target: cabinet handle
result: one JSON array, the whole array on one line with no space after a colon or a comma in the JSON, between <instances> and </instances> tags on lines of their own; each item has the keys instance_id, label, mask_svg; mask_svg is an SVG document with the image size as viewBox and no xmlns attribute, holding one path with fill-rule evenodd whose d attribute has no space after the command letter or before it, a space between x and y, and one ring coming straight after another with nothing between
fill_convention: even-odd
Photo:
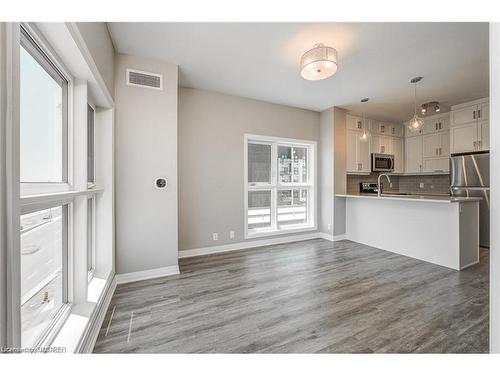
<instances>
[{"instance_id":1,"label":"cabinet handle","mask_svg":"<svg viewBox=\"0 0 500 375\"><path fill-rule=\"evenodd\" d=\"M439 122L439 127L440 131L442 128L442 124L443 123Z\"/></svg>"},{"instance_id":2,"label":"cabinet handle","mask_svg":"<svg viewBox=\"0 0 500 375\"><path fill-rule=\"evenodd\" d=\"M479 108L478 113L478 118L481 118L481 111Z\"/></svg>"},{"instance_id":3,"label":"cabinet handle","mask_svg":"<svg viewBox=\"0 0 500 375\"><path fill-rule=\"evenodd\" d=\"M473 119L476 119L476 112L474 109L473 114Z\"/></svg>"},{"instance_id":4,"label":"cabinet handle","mask_svg":"<svg viewBox=\"0 0 500 375\"><path fill-rule=\"evenodd\" d=\"M477 143L475 140L473 143L473 148L476 149L476 145Z\"/></svg>"},{"instance_id":5,"label":"cabinet handle","mask_svg":"<svg viewBox=\"0 0 500 375\"><path fill-rule=\"evenodd\" d=\"M442 148L439 148L439 155L442 155Z\"/></svg>"}]
</instances>

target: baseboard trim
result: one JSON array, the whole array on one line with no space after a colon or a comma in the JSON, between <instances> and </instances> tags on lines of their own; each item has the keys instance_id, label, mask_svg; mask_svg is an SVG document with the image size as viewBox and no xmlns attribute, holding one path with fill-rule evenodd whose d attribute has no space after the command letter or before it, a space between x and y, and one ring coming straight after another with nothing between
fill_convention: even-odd
<instances>
[{"instance_id":1,"label":"baseboard trim","mask_svg":"<svg viewBox=\"0 0 500 375\"><path fill-rule=\"evenodd\" d=\"M108 280L104 293L97 305L96 310L89 321L88 328L83 337L80 346L75 352L87 354L92 353L99 334L100 329L104 321L105 317L107 311L116 288L116 276L112 275Z\"/></svg>"},{"instance_id":2,"label":"baseboard trim","mask_svg":"<svg viewBox=\"0 0 500 375\"><path fill-rule=\"evenodd\" d=\"M116 275L116 284L121 284L138 281L145 280L153 279L155 278L176 275L180 273L178 265L174 265L176 266L171 266L142 271L133 272L129 273L119 274Z\"/></svg>"},{"instance_id":3,"label":"baseboard trim","mask_svg":"<svg viewBox=\"0 0 500 375\"><path fill-rule=\"evenodd\" d=\"M313 233L301 234L282 237L241 242L218 246L184 250L179 250L179 258L186 258L198 256L246 249L264 246L282 244L293 242L319 238L332 241L344 239L345 235L334 237L328 234L319 232L315 232Z\"/></svg>"},{"instance_id":4,"label":"baseboard trim","mask_svg":"<svg viewBox=\"0 0 500 375\"><path fill-rule=\"evenodd\" d=\"M319 233L320 237L321 238L330 241L334 242L335 241L345 240L346 239L346 235L345 234L333 236L333 235L325 233Z\"/></svg>"}]
</instances>

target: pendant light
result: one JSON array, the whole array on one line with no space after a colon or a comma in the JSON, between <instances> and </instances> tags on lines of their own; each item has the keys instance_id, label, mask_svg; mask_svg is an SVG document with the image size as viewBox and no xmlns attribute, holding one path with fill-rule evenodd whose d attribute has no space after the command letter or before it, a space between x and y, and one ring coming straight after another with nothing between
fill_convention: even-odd
<instances>
[{"instance_id":1,"label":"pendant light","mask_svg":"<svg viewBox=\"0 0 500 375\"><path fill-rule=\"evenodd\" d=\"M364 142L367 142L369 139L371 135L370 131L367 127L365 115L365 111L363 109L363 117L362 121L363 131L360 136L360 140ZM369 101L369 98L365 98L361 100L361 103L365 103Z\"/></svg>"},{"instance_id":2,"label":"pendant light","mask_svg":"<svg viewBox=\"0 0 500 375\"><path fill-rule=\"evenodd\" d=\"M314 47L303 54L301 58L300 67L300 72L303 78L307 80L320 80L325 79L335 74L337 70L337 52L334 48L326 46L321 43L314 45Z\"/></svg>"},{"instance_id":3,"label":"pendant light","mask_svg":"<svg viewBox=\"0 0 500 375\"><path fill-rule=\"evenodd\" d=\"M424 120L417 115L417 83L422 80L422 77L416 77L412 79L411 79L410 83L414 84L414 116L410 119L408 123L408 127L411 132L417 132L421 130L423 128L424 124Z\"/></svg>"}]
</instances>

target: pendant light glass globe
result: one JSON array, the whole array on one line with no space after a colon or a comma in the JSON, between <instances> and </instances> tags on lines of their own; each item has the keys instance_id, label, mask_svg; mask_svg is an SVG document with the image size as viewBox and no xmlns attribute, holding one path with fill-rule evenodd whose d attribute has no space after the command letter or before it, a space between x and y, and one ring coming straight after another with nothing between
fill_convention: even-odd
<instances>
[{"instance_id":1,"label":"pendant light glass globe","mask_svg":"<svg viewBox=\"0 0 500 375\"><path fill-rule=\"evenodd\" d=\"M337 52L334 48L326 46L322 44L317 44L310 50L304 53L302 56L300 64L301 74L304 79L309 80L321 80L329 77L336 73L337 69Z\"/></svg>"},{"instance_id":2,"label":"pendant light glass globe","mask_svg":"<svg viewBox=\"0 0 500 375\"><path fill-rule=\"evenodd\" d=\"M364 142L368 142L371 136L371 133L367 126L366 120L365 117L365 111L363 111L363 115L362 124L363 130L361 133L360 138L359 136L360 141ZM365 98L361 100L361 103L365 103L369 101L369 98Z\"/></svg>"},{"instance_id":3,"label":"pendant light glass globe","mask_svg":"<svg viewBox=\"0 0 500 375\"><path fill-rule=\"evenodd\" d=\"M423 78L421 77L415 77L409 82L413 84L414 84L414 116L409 120L408 125L410 132L417 132L421 130L424 126L424 120L417 115L417 96L416 89L417 83Z\"/></svg>"}]
</instances>

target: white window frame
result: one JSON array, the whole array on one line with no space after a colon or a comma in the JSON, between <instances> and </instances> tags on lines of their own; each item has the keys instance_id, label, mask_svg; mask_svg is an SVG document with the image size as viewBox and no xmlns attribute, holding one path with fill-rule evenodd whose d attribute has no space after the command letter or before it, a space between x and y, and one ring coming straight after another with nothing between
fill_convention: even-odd
<instances>
[{"instance_id":1,"label":"white window frame","mask_svg":"<svg viewBox=\"0 0 500 375\"><path fill-rule=\"evenodd\" d=\"M88 272L88 282L90 283L93 279L95 268L95 260L96 238L96 198L95 194L87 196L87 205L90 200L92 206L91 219L91 228L90 232L87 230L90 235L90 239L87 235L87 247L90 240L91 244L91 268ZM87 209L87 216L89 213Z\"/></svg>"},{"instance_id":2,"label":"white window frame","mask_svg":"<svg viewBox=\"0 0 500 375\"><path fill-rule=\"evenodd\" d=\"M51 208L62 206L65 211L65 220L63 224L65 227L62 254L62 266L63 278L62 289L64 303L49 324L40 335L37 340L31 347L41 347L49 345L70 314L73 300L72 292L73 286L73 267L72 269L73 249L72 245L73 239L73 201L72 197L57 196L52 199L43 196L41 199L33 199L32 197L21 199L20 216Z\"/></svg>"},{"instance_id":3,"label":"white window frame","mask_svg":"<svg viewBox=\"0 0 500 375\"><path fill-rule=\"evenodd\" d=\"M88 181L89 180L89 176L87 176L87 180L88 189L92 189L95 188L96 184L96 154L95 150L96 142L95 143L96 135L95 137L96 132L95 128L96 112L96 106L93 104L89 102L88 105L92 110L93 112L93 139L87 139L87 143L92 142L93 146L93 166L92 170L93 172L92 181ZM89 119L87 118L87 128L89 123ZM87 175L88 173L88 167L87 169ZM87 113L87 117L88 115L88 114L89 110ZM88 151L88 146L87 148L87 153ZM88 159L88 154L87 156L87 161ZM88 135L88 130L87 133Z\"/></svg>"},{"instance_id":4,"label":"white window frame","mask_svg":"<svg viewBox=\"0 0 500 375\"><path fill-rule=\"evenodd\" d=\"M244 134L244 229L245 239L295 233L317 230L317 204L316 200L317 192L317 186L316 169L317 159L316 154L317 142L313 141L249 134ZM279 190L293 190L295 189L307 189L308 193L307 210L308 220L307 224L299 224L280 228L277 221L277 196ZM307 148L307 176L308 180L307 183L281 183L279 179L278 164L278 146L295 147ZM248 143L257 144L266 144L271 145L271 183L248 183ZM261 190L271 191L271 228L248 230L248 193L251 191L263 191Z\"/></svg>"},{"instance_id":5,"label":"white window frame","mask_svg":"<svg viewBox=\"0 0 500 375\"><path fill-rule=\"evenodd\" d=\"M67 156L63 161L63 182L21 182L20 187L20 197L33 195L67 191L72 189L73 174L71 154L72 156L72 133L70 123L70 118L72 111L72 94L73 82L72 77L65 68L60 60L28 24L23 23L21 27L21 45L26 44L30 45L26 49L30 54L35 50L40 55L42 59L48 61L40 62L38 58L34 58L44 69L48 68L52 71L50 75L56 74L65 81L63 89L63 154Z\"/></svg>"}]
</instances>

